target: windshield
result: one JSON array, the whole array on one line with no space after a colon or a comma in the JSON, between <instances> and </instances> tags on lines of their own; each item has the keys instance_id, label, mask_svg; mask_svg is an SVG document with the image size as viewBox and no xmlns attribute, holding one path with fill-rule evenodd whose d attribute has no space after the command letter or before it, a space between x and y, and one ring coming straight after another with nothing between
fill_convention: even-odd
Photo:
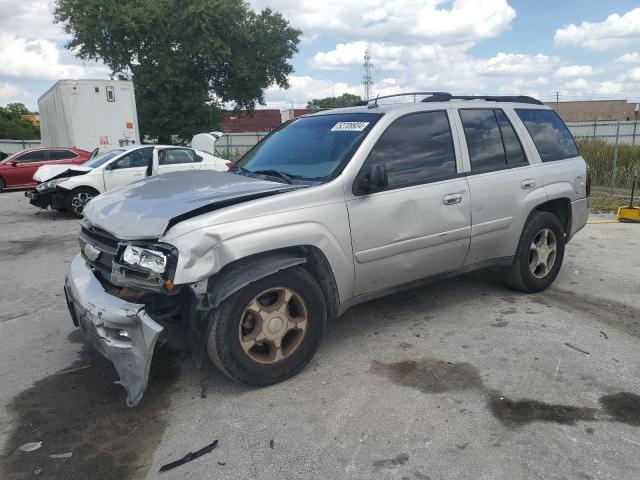
<instances>
[{"instance_id":1,"label":"windshield","mask_svg":"<svg viewBox=\"0 0 640 480\"><path fill-rule=\"evenodd\" d=\"M332 114L299 118L271 134L246 154L237 164L238 170L243 173L262 172L266 173L276 171L293 179L312 180L322 180L333 173L347 160L380 117L380 114L366 113L351 113L349 114Z\"/></svg>"},{"instance_id":2,"label":"windshield","mask_svg":"<svg viewBox=\"0 0 640 480\"><path fill-rule=\"evenodd\" d=\"M126 151L127 150L121 149L113 149L86 162L82 164L83 166L93 168L99 167L116 156Z\"/></svg>"}]
</instances>

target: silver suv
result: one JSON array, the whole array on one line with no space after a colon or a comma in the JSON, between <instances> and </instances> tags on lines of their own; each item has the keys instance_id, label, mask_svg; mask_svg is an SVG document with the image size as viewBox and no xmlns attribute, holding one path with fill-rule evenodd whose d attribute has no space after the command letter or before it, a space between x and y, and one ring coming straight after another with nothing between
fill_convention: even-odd
<instances>
[{"instance_id":1,"label":"silver suv","mask_svg":"<svg viewBox=\"0 0 640 480\"><path fill-rule=\"evenodd\" d=\"M318 348L328 318L339 316L353 305L419 284L485 267L500 267L509 286L529 293L547 289L559 272L566 242L585 225L589 212L589 173L569 131L555 112L530 97L457 97L444 93L415 93L415 102L396 103L400 97L380 99L349 108L318 112L284 124L246 154L228 173L210 171L173 173L152 177L96 197L86 206L80 239L81 253L72 262L64 287L72 318L90 342L112 361L127 392L127 404L134 405L142 398L155 345L185 334L196 362L201 365L206 353L219 369L234 380L251 385L267 385L282 381L302 369Z\"/></svg>"}]
</instances>

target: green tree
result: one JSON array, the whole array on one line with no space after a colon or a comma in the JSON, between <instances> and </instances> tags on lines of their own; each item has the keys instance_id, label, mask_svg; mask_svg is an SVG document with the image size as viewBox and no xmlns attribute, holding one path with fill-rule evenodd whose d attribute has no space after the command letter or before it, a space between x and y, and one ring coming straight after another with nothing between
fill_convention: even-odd
<instances>
[{"instance_id":1,"label":"green tree","mask_svg":"<svg viewBox=\"0 0 640 480\"><path fill-rule=\"evenodd\" d=\"M8 111L17 115L26 115L35 114L29 110L23 103L10 103L6 105L5 109Z\"/></svg>"},{"instance_id":2,"label":"green tree","mask_svg":"<svg viewBox=\"0 0 640 480\"><path fill-rule=\"evenodd\" d=\"M4 139L25 140L36 139L40 138L40 130L30 122L21 118L21 115L26 115L31 113L22 103L12 103L4 107L0 107L0 138Z\"/></svg>"},{"instance_id":3,"label":"green tree","mask_svg":"<svg viewBox=\"0 0 640 480\"><path fill-rule=\"evenodd\" d=\"M308 102L307 107L311 109L318 109L337 108L351 106L356 103L362 101L360 96L348 93L345 93L340 96L336 97L328 97L320 99L314 99Z\"/></svg>"},{"instance_id":4,"label":"green tree","mask_svg":"<svg viewBox=\"0 0 640 480\"><path fill-rule=\"evenodd\" d=\"M66 47L74 50L81 59L104 61L118 78L131 78L134 82L141 133L156 137L164 143L175 136L184 141L189 140L194 133L210 130L218 122L220 105L231 102L239 109L253 110L257 103L264 104L264 90L273 84L288 88L287 76L294 70L289 61L296 52L301 32L289 25L282 15L267 9L257 13L241 0L57 0L55 18L72 37Z\"/></svg>"}]
</instances>

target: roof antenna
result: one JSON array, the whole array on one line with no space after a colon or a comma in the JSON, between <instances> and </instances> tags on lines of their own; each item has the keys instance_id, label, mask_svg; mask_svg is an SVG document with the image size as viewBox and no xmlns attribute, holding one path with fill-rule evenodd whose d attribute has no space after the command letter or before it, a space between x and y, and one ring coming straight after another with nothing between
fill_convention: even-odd
<instances>
[{"instance_id":1,"label":"roof antenna","mask_svg":"<svg viewBox=\"0 0 640 480\"><path fill-rule=\"evenodd\" d=\"M374 100L374 103L367 106L368 109L376 108L378 107L378 103L377 102L379 97L379 93Z\"/></svg>"}]
</instances>

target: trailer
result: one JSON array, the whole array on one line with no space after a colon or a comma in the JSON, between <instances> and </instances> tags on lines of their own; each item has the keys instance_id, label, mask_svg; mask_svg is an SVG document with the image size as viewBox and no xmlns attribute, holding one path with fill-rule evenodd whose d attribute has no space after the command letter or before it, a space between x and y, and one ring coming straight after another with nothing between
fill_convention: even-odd
<instances>
[{"instance_id":1,"label":"trailer","mask_svg":"<svg viewBox=\"0 0 640 480\"><path fill-rule=\"evenodd\" d=\"M60 80L38 99L38 103L41 119L41 130L42 146L58 146L75 147L90 151L99 148L102 152L116 147L140 144L140 139L133 83L129 81L115 80Z\"/></svg>"}]
</instances>

